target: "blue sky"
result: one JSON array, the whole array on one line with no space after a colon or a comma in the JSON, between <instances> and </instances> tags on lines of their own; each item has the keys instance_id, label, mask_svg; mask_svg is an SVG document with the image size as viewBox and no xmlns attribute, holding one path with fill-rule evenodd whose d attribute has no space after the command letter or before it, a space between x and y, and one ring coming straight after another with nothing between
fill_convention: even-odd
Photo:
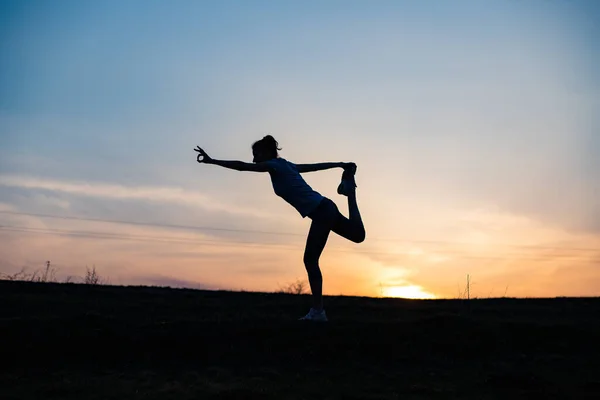
<instances>
[{"instance_id":1,"label":"blue sky","mask_svg":"<svg viewBox=\"0 0 600 400\"><path fill-rule=\"evenodd\" d=\"M3 231L4 272L26 265L32 268L51 257L65 271L77 271L84 263L100 265L117 282L179 281L206 285L267 290L281 282L303 276L302 245L309 224L273 194L268 177L195 164L194 146L200 145L215 158L251 160L250 144L269 132L281 142L282 156L296 162L355 161L358 165L359 201L370 239L358 248L332 237L331 255L324 254L325 292L372 293L379 283L420 288L426 292L449 296L467 271L478 277L486 291L511 282L520 295L598 294L590 284L600 281L597 253L568 250L575 248L598 248L600 233L600 146L598 47L600 7L595 1L385 1L269 2L123 1L0 2L0 206L7 211L291 233L298 236L203 232L218 243L209 249L114 240L102 241ZM87 221L75 227L73 221L0 214L0 223L18 226L135 233L129 225L107 226ZM331 198L345 211L344 199L335 193L340 171L325 171L304 176L312 187ZM508 252L504 246L556 246L573 256L566 260L543 253L543 266L523 257L523 250ZM217 249L229 240L248 241L262 245L250 255L233 244ZM488 247L476 249L495 258L484 265L472 261L473 242ZM562 273L581 277L566 293ZM183 232L155 227L157 236L172 237ZM268 246L269 242L289 246L290 251ZM546 292L533 287L546 278ZM438 261L415 259L415 253Z\"/></svg>"}]
</instances>

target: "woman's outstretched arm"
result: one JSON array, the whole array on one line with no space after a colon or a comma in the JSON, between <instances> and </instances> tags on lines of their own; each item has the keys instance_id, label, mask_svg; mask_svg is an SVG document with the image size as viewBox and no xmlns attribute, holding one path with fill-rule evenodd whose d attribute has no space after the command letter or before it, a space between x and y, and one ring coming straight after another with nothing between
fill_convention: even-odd
<instances>
[{"instance_id":1,"label":"woman's outstretched arm","mask_svg":"<svg viewBox=\"0 0 600 400\"><path fill-rule=\"evenodd\" d=\"M198 147L194 150L199 153L197 157L197 162L201 163L217 165L230 169L241 171L268 172L269 170L267 163L256 163L256 164L239 161L218 160L210 157L204 150Z\"/></svg>"},{"instance_id":2,"label":"woman's outstretched arm","mask_svg":"<svg viewBox=\"0 0 600 400\"><path fill-rule=\"evenodd\" d=\"M297 164L296 166L299 172L301 173L318 171L330 169L335 168L344 168L347 163L341 162L324 162L326 163L304 164Z\"/></svg>"},{"instance_id":3,"label":"woman's outstretched arm","mask_svg":"<svg viewBox=\"0 0 600 400\"><path fill-rule=\"evenodd\" d=\"M267 172L269 169L267 163L248 163L241 161L231 160L233 161L225 160L220 160L212 159L206 164L212 164L231 169L239 171Z\"/></svg>"}]
</instances>

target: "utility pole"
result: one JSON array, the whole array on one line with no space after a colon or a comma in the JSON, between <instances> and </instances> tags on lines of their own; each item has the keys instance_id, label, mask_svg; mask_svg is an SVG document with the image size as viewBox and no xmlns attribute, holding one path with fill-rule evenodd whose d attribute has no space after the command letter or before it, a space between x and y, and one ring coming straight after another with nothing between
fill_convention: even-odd
<instances>
[{"instance_id":1,"label":"utility pole","mask_svg":"<svg viewBox=\"0 0 600 400\"><path fill-rule=\"evenodd\" d=\"M47 282L49 269L50 267L51 262L50 261L46 261L46 269L44 275L43 282Z\"/></svg>"},{"instance_id":2,"label":"utility pole","mask_svg":"<svg viewBox=\"0 0 600 400\"><path fill-rule=\"evenodd\" d=\"M468 300L470 300L470 277L468 273L467 275L467 292Z\"/></svg>"}]
</instances>

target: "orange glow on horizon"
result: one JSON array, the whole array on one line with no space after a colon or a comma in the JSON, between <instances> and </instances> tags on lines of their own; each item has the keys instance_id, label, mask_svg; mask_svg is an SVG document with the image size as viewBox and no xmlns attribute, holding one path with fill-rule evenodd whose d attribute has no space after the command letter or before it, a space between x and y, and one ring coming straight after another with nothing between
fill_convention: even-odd
<instances>
[{"instance_id":1,"label":"orange glow on horizon","mask_svg":"<svg viewBox=\"0 0 600 400\"><path fill-rule=\"evenodd\" d=\"M408 285L404 286L394 286L384 289L384 297L406 298L409 299L434 299L437 297L433 294L425 291L419 286L415 285Z\"/></svg>"}]
</instances>

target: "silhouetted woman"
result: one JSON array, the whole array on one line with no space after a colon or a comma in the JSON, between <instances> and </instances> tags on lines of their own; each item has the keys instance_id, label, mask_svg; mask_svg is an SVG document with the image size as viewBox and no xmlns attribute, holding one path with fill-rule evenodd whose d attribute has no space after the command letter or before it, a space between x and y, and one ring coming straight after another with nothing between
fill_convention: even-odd
<instances>
[{"instance_id":1,"label":"silhouetted woman","mask_svg":"<svg viewBox=\"0 0 600 400\"><path fill-rule=\"evenodd\" d=\"M197 162L217 165L239 171L269 172L275 194L281 197L298 211L303 218L308 217L312 220L307 239L304 257L304 263L307 271L313 299L313 305L307 315L299 320L327 321L322 299L322 276L319 266L319 259L331 231L355 243L362 243L365 238L365 229L358 209L356 197L356 186L354 178L357 168L356 163L331 162L312 164L295 164L280 157L278 143L270 134L252 145L253 163L212 159L202 148L193 149L198 152ZM329 169L338 167L343 168L342 178L337 190L339 194L348 196L349 219L342 215L334 202L315 191L307 184L300 174L310 172Z\"/></svg>"}]
</instances>

